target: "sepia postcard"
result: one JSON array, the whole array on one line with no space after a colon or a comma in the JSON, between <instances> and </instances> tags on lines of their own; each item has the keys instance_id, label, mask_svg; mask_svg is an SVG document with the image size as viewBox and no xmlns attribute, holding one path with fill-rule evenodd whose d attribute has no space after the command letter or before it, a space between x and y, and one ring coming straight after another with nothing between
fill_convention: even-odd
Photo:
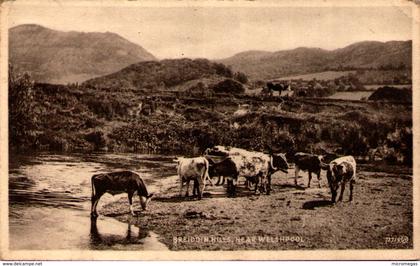
<instances>
[{"instance_id":1,"label":"sepia postcard","mask_svg":"<svg viewBox=\"0 0 420 266\"><path fill-rule=\"evenodd\" d=\"M418 131L419 75L419 4L415 1L262 1L81 1L77 0L40 1L18 0L1 2L0 16L1 36L0 181L0 260L387 260L419 260L419 157L414 151L419 144Z\"/></svg>"}]
</instances>

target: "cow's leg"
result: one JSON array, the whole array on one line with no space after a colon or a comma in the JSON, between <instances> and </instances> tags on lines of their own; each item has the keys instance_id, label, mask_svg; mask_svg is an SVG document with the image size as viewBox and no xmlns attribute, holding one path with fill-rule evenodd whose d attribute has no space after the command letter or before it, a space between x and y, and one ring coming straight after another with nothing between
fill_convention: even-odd
<instances>
[{"instance_id":1,"label":"cow's leg","mask_svg":"<svg viewBox=\"0 0 420 266\"><path fill-rule=\"evenodd\" d=\"M214 186L214 184L211 178L209 177L211 176L206 176L206 180L209 180L211 186Z\"/></svg>"},{"instance_id":2,"label":"cow's leg","mask_svg":"<svg viewBox=\"0 0 420 266\"><path fill-rule=\"evenodd\" d=\"M222 177L221 175L222 181L221 185L224 185L226 179L223 175Z\"/></svg>"},{"instance_id":3,"label":"cow's leg","mask_svg":"<svg viewBox=\"0 0 420 266\"><path fill-rule=\"evenodd\" d=\"M196 179L195 181L194 179L193 184L193 197L197 196L199 192L199 187L198 187L199 185Z\"/></svg>"},{"instance_id":4,"label":"cow's leg","mask_svg":"<svg viewBox=\"0 0 420 266\"><path fill-rule=\"evenodd\" d=\"M233 197L234 195L234 190L233 179L229 177L227 179L227 191L228 197Z\"/></svg>"},{"instance_id":5,"label":"cow's leg","mask_svg":"<svg viewBox=\"0 0 420 266\"><path fill-rule=\"evenodd\" d=\"M319 188L321 188L321 178L320 177L321 173L320 170L317 174L318 184Z\"/></svg>"},{"instance_id":6,"label":"cow's leg","mask_svg":"<svg viewBox=\"0 0 420 266\"><path fill-rule=\"evenodd\" d=\"M331 202L334 203L336 202L336 198L337 194L336 190L332 190L331 192L332 196L331 198Z\"/></svg>"},{"instance_id":7,"label":"cow's leg","mask_svg":"<svg viewBox=\"0 0 420 266\"><path fill-rule=\"evenodd\" d=\"M221 180L222 176L219 175L216 183L217 186L221 185Z\"/></svg>"},{"instance_id":8,"label":"cow's leg","mask_svg":"<svg viewBox=\"0 0 420 266\"><path fill-rule=\"evenodd\" d=\"M270 173L267 177L267 185L266 194L269 195L270 195L271 191L271 175Z\"/></svg>"},{"instance_id":9,"label":"cow's leg","mask_svg":"<svg viewBox=\"0 0 420 266\"><path fill-rule=\"evenodd\" d=\"M251 191L252 189L252 183L250 179L246 178L245 184L247 189Z\"/></svg>"},{"instance_id":10,"label":"cow's leg","mask_svg":"<svg viewBox=\"0 0 420 266\"><path fill-rule=\"evenodd\" d=\"M296 187L298 183L297 184L297 180L299 176L299 172L300 170L298 166L296 164L295 169L295 175L294 182Z\"/></svg>"},{"instance_id":11,"label":"cow's leg","mask_svg":"<svg viewBox=\"0 0 420 266\"><path fill-rule=\"evenodd\" d=\"M233 178L231 181L231 191L232 197L235 197L236 195L236 185L237 179Z\"/></svg>"},{"instance_id":12,"label":"cow's leg","mask_svg":"<svg viewBox=\"0 0 420 266\"><path fill-rule=\"evenodd\" d=\"M133 203L132 199L134 194L134 191L129 191L127 192L128 194L129 208L130 212L134 217L135 215L133 208Z\"/></svg>"},{"instance_id":13,"label":"cow's leg","mask_svg":"<svg viewBox=\"0 0 420 266\"><path fill-rule=\"evenodd\" d=\"M227 192L229 198L231 195L231 181L229 178L227 181Z\"/></svg>"},{"instance_id":14,"label":"cow's leg","mask_svg":"<svg viewBox=\"0 0 420 266\"><path fill-rule=\"evenodd\" d=\"M267 178L266 176L262 176L261 174L260 179L260 193L265 193L267 190Z\"/></svg>"},{"instance_id":15,"label":"cow's leg","mask_svg":"<svg viewBox=\"0 0 420 266\"><path fill-rule=\"evenodd\" d=\"M341 189L340 194L338 201L342 201L345 188L346 182L343 181L341 185Z\"/></svg>"},{"instance_id":16,"label":"cow's leg","mask_svg":"<svg viewBox=\"0 0 420 266\"><path fill-rule=\"evenodd\" d=\"M188 197L189 195L190 180L189 178L186 182L186 192L185 197Z\"/></svg>"},{"instance_id":17,"label":"cow's leg","mask_svg":"<svg viewBox=\"0 0 420 266\"><path fill-rule=\"evenodd\" d=\"M198 179L193 182L195 182L199 183L197 184L198 190L198 199L200 199L201 201L202 196L205 186L205 180L203 180L203 179L199 177Z\"/></svg>"},{"instance_id":18,"label":"cow's leg","mask_svg":"<svg viewBox=\"0 0 420 266\"><path fill-rule=\"evenodd\" d=\"M311 171L308 171L308 186L306 187L310 188L311 178L312 180L312 175Z\"/></svg>"},{"instance_id":19,"label":"cow's leg","mask_svg":"<svg viewBox=\"0 0 420 266\"><path fill-rule=\"evenodd\" d=\"M352 201L353 199L353 189L355 181L353 180L351 180L350 183L350 192L349 201Z\"/></svg>"},{"instance_id":20,"label":"cow's leg","mask_svg":"<svg viewBox=\"0 0 420 266\"><path fill-rule=\"evenodd\" d=\"M259 179L261 178L258 176L255 178L255 183L254 194L259 194L258 187L259 189L259 184L261 183Z\"/></svg>"},{"instance_id":21,"label":"cow's leg","mask_svg":"<svg viewBox=\"0 0 420 266\"><path fill-rule=\"evenodd\" d=\"M180 188L179 197L182 197L183 181L181 180L180 184Z\"/></svg>"},{"instance_id":22,"label":"cow's leg","mask_svg":"<svg viewBox=\"0 0 420 266\"><path fill-rule=\"evenodd\" d=\"M91 217L97 217L98 215L96 208L97 208L97 205L101 197L104 193L105 192L100 191L96 191L96 193L92 195L91 202L92 202L91 209Z\"/></svg>"}]
</instances>

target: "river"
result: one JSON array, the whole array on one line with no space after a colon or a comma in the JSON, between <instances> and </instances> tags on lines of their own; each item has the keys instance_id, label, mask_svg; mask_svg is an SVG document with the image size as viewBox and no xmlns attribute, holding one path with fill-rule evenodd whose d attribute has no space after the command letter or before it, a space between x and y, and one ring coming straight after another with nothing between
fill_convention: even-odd
<instances>
[{"instance_id":1,"label":"river","mask_svg":"<svg viewBox=\"0 0 420 266\"><path fill-rule=\"evenodd\" d=\"M10 155L9 172L9 231L10 249L46 250L50 249L133 250L164 250L168 248L158 240L159 236L153 232L143 230L132 225L122 223L112 218L100 215L97 221L91 222L90 215L91 175L99 173L120 170L131 170L140 174L151 192L157 192L160 184L168 177L176 174L172 156L132 154L62 154L39 153L23 155ZM103 205L126 195L113 196L106 194L101 198L98 208L99 214ZM134 197L134 205L138 204L138 197Z\"/></svg>"}]
</instances>

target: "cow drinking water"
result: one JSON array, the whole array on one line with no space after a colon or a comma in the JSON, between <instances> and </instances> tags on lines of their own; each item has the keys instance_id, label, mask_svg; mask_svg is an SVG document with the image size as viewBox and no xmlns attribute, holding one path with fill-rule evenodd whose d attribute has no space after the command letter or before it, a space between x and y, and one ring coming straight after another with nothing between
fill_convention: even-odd
<instances>
[{"instance_id":1,"label":"cow drinking water","mask_svg":"<svg viewBox=\"0 0 420 266\"><path fill-rule=\"evenodd\" d=\"M105 173L101 174L93 175L91 179L92 191L92 197L91 216L96 217L98 216L96 208L99 201L103 194L108 193L114 195L123 193L127 193L130 206L129 208L132 215L135 216L132 204L132 198L135 192L137 192L140 199L140 203L143 210L146 210L147 206L151 199L154 193L149 194L145 185L143 181L138 174L130 171L119 171L117 172Z\"/></svg>"}]
</instances>

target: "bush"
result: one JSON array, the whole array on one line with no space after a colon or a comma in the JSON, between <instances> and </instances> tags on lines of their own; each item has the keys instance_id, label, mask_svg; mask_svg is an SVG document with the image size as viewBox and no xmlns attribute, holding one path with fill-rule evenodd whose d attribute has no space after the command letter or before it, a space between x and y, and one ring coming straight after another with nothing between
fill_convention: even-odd
<instances>
[{"instance_id":1,"label":"bush","mask_svg":"<svg viewBox=\"0 0 420 266\"><path fill-rule=\"evenodd\" d=\"M381 87L376 90L373 94L369 96L368 100L377 101L393 101L408 102L412 102L412 93L410 89L397 89L399 88L384 86L386 87Z\"/></svg>"},{"instance_id":2,"label":"bush","mask_svg":"<svg viewBox=\"0 0 420 266\"><path fill-rule=\"evenodd\" d=\"M224 79L226 80L220 82L215 85L214 85L210 88L216 93L224 93L235 94L244 93L245 90L242 84L234 80L230 79Z\"/></svg>"},{"instance_id":3,"label":"bush","mask_svg":"<svg viewBox=\"0 0 420 266\"><path fill-rule=\"evenodd\" d=\"M104 135L104 133L100 131L94 131L85 135L85 140L92 143L94 146L96 151L97 150L98 150L105 147L106 145L106 141Z\"/></svg>"}]
</instances>

